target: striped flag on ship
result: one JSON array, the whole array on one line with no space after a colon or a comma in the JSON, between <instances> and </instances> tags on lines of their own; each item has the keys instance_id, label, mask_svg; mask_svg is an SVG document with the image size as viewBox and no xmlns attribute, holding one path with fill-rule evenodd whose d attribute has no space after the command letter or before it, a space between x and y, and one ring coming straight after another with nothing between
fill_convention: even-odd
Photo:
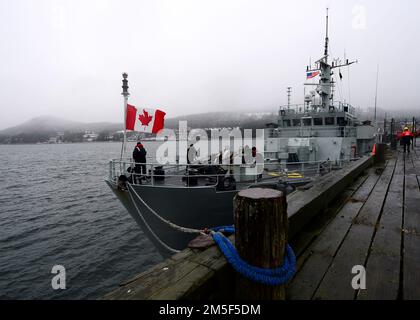
<instances>
[{"instance_id":1,"label":"striped flag on ship","mask_svg":"<svg viewBox=\"0 0 420 320\"><path fill-rule=\"evenodd\" d=\"M318 71L314 72L307 72L307 79L311 79L319 75L321 73Z\"/></svg>"}]
</instances>

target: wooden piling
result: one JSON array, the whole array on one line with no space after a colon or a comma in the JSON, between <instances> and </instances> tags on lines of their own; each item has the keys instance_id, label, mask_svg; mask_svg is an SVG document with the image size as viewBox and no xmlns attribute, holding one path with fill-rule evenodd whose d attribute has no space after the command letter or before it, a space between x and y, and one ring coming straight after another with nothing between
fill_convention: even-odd
<instances>
[{"instance_id":1,"label":"wooden piling","mask_svg":"<svg viewBox=\"0 0 420 320\"><path fill-rule=\"evenodd\" d=\"M375 163L376 164L381 164L385 163L385 156L386 146L388 146L384 143L377 143L376 146Z\"/></svg>"},{"instance_id":2,"label":"wooden piling","mask_svg":"<svg viewBox=\"0 0 420 320\"><path fill-rule=\"evenodd\" d=\"M236 248L240 257L251 265L262 268L276 268L282 265L284 260L285 248L288 236L288 221L286 197L282 192L276 190L256 188L242 191L235 196L234 201L235 243ZM256 283L243 277L238 274L236 280L236 298L240 300L281 300L285 299L285 286L268 286Z\"/></svg>"}]
</instances>

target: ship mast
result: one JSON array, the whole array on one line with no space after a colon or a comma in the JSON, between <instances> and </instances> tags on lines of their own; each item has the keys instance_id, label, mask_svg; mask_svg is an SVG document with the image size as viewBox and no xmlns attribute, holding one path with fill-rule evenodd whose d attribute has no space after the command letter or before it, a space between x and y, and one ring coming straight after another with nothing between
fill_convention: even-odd
<instances>
[{"instance_id":1,"label":"ship mast","mask_svg":"<svg viewBox=\"0 0 420 320\"><path fill-rule=\"evenodd\" d=\"M324 53L325 63L328 63L328 51L329 39L328 35L329 21L329 17L328 13L329 9L327 7L326 20L326 31L325 46Z\"/></svg>"},{"instance_id":2,"label":"ship mast","mask_svg":"<svg viewBox=\"0 0 420 320\"><path fill-rule=\"evenodd\" d=\"M321 99L321 107L323 110L330 109L334 109L333 94L333 88L334 82L332 78L332 70L337 68L349 66L357 62L358 61L354 61L350 62L347 58L343 64L340 60L331 62L333 64L329 64L328 60L329 52L329 10L327 7L326 18L326 34L324 51L324 55L322 58L315 62L315 67L309 66L307 68L307 72L320 72L320 79L318 84L304 84L307 85L316 85L317 87L316 91L319 95Z\"/></svg>"},{"instance_id":3,"label":"ship mast","mask_svg":"<svg viewBox=\"0 0 420 320\"><path fill-rule=\"evenodd\" d=\"M321 98L321 106L324 110L328 108L332 105L331 97L332 81L331 82L332 69L328 62L329 37L328 35L329 31L329 11L327 7L326 16L326 32L324 52L324 56L316 62L316 69L320 71L320 79L317 91Z\"/></svg>"}]
</instances>

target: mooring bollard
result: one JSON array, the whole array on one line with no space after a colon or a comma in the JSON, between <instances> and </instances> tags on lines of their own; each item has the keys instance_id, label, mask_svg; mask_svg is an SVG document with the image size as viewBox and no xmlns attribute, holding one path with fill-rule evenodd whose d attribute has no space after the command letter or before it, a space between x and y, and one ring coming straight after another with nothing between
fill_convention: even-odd
<instances>
[{"instance_id":1,"label":"mooring bollard","mask_svg":"<svg viewBox=\"0 0 420 320\"><path fill-rule=\"evenodd\" d=\"M235 196L234 201L235 241L235 246L240 257L249 264L256 267L269 269L273 269L282 265L284 261L285 251L288 235L288 225L287 204L285 195L281 192L276 190L256 188L241 191ZM271 286L256 283L237 274L236 283L236 298L240 300L281 300L285 299L285 285Z\"/></svg>"},{"instance_id":2,"label":"mooring bollard","mask_svg":"<svg viewBox=\"0 0 420 320\"><path fill-rule=\"evenodd\" d=\"M385 156L386 146L388 146L384 143L377 143L376 146L375 161L374 159L375 164L381 164L385 163Z\"/></svg>"}]
</instances>

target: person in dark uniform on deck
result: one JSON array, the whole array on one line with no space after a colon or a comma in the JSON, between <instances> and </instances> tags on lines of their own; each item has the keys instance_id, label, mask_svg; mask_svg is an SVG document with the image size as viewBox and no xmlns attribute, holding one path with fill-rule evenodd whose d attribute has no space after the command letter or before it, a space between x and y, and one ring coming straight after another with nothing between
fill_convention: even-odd
<instances>
[{"instance_id":1,"label":"person in dark uniform on deck","mask_svg":"<svg viewBox=\"0 0 420 320\"><path fill-rule=\"evenodd\" d=\"M146 174L146 158L147 152L141 142L138 142L133 152L133 157L135 164L135 166L134 170L136 175L142 175L140 179L141 181ZM138 178L138 176L135 177Z\"/></svg>"}]
</instances>

